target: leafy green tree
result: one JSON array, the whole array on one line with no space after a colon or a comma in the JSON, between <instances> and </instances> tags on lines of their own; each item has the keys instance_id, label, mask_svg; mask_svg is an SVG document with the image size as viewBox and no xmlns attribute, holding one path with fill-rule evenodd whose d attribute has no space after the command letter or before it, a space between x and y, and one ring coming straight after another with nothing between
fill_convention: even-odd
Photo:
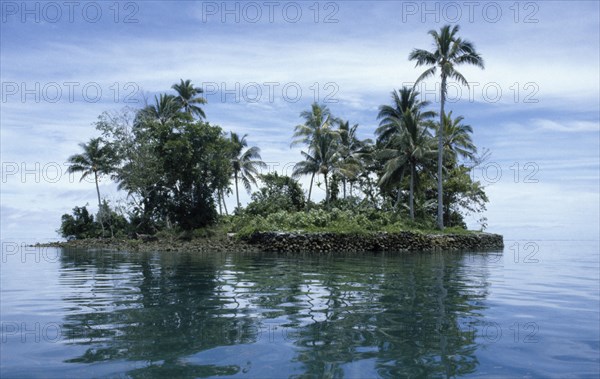
<instances>
[{"instance_id":1,"label":"leafy green tree","mask_svg":"<svg viewBox=\"0 0 600 379\"><path fill-rule=\"evenodd\" d=\"M164 218L163 207L160 202L162 189L161 182L163 177L162 158L158 153L161 124L156 120L152 120L139 115L145 110L135 110L131 108L125 108L118 112L105 112L101 115L96 123L96 127L111 146L116 153L119 163L114 172L113 178L118 184L118 188L127 192L127 196L133 207L130 212L131 227L134 231L142 233L153 233Z\"/></svg>"},{"instance_id":2,"label":"leafy green tree","mask_svg":"<svg viewBox=\"0 0 600 379\"><path fill-rule=\"evenodd\" d=\"M444 194L445 214L445 221L448 226L458 226L466 228L463 218L463 212L467 215L485 212L486 208L486 204L489 200L480 182L471 180L470 169L462 165L458 165L450 170L444 182L445 190Z\"/></svg>"},{"instance_id":3,"label":"leafy green tree","mask_svg":"<svg viewBox=\"0 0 600 379\"><path fill-rule=\"evenodd\" d=\"M179 84L175 84L171 87L178 93L176 99L183 111L188 114L197 116L201 119L205 119L206 117L205 113L199 105L206 104L206 99L197 96L204 92L202 88L194 87L189 79L185 81L181 79Z\"/></svg>"},{"instance_id":4,"label":"leafy green tree","mask_svg":"<svg viewBox=\"0 0 600 379\"><path fill-rule=\"evenodd\" d=\"M445 114L444 110L447 90L447 82L448 78L455 79L460 83L468 87L468 83L465 78L455 67L462 64L471 64L484 69L484 64L483 60L471 42L458 37L459 25L454 26L446 25L440 29L439 33L435 30L430 30L429 33L433 38L435 47L433 52L421 49L414 49L409 56L409 60L416 60L416 66L426 65L431 66L419 76L415 85L426 78L435 75L438 67L440 71L441 87L440 92L441 96L440 113L440 125L444 125L444 120ZM438 131L438 207L437 221L439 230L444 228L443 219L443 146L444 140L442 127Z\"/></svg>"},{"instance_id":5,"label":"leafy green tree","mask_svg":"<svg viewBox=\"0 0 600 379\"><path fill-rule=\"evenodd\" d=\"M257 185L256 176L260 173L257 171L261 168L265 168L268 166L261 160L260 149L257 147L248 147L248 144L246 140L247 135L243 135L241 139L237 133L231 132L229 136L234 148L231 160L235 185L236 193L237 206L241 207L239 196L238 181L241 180L244 187L250 194L252 184Z\"/></svg>"},{"instance_id":6,"label":"leafy green tree","mask_svg":"<svg viewBox=\"0 0 600 379\"><path fill-rule=\"evenodd\" d=\"M222 129L201 121L195 122L184 121L178 122L159 133L156 155L161 157L160 177L155 186L157 194L159 207L167 224L173 222L183 229L188 230L206 226L212 224L216 221L217 215L213 194L224 186L228 181L231 174L230 153L234 147L223 134Z\"/></svg>"},{"instance_id":7,"label":"leafy green tree","mask_svg":"<svg viewBox=\"0 0 600 379\"><path fill-rule=\"evenodd\" d=\"M259 190L252 194L252 200L248 205L245 210L248 214L266 216L272 213L283 211L293 212L302 210L305 206L305 200L304 193L299 183L295 180L287 176L281 176L276 173L268 173L260 176L262 185Z\"/></svg>"},{"instance_id":8,"label":"leafy green tree","mask_svg":"<svg viewBox=\"0 0 600 379\"><path fill-rule=\"evenodd\" d=\"M176 117L161 120L139 116L148 109L142 109L133 117L110 117L104 115L96 126L111 142L119 153L121 164L115 171L114 179L119 183L119 188L127 191L134 204L131 214L132 230L149 234L163 227L178 227L184 229L192 229L215 223L217 214L215 202L218 194L228 187L232 172L231 156L234 146L225 136L220 128L203 121L193 121L191 117ZM126 121L134 118L131 128Z\"/></svg>"},{"instance_id":9,"label":"leafy green tree","mask_svg":"<svg viewBox=\"0 0 600 379\"><path fill-rule=\"evenodd\" d=\"M61 220L61 225L58 231L62 237L66 238L72 236L73 236L79 239L96 237L100 234L98 228L98 223L94 222L94 217L89 212L86 206L80 207L77 206L73 208L73 214L63 214Z\"/></svg>"},{"instance_id":10,"label":"leafy green tree","mask_svg":"<svg viewBox=\"0 0 600 379\"><path fill-rule=\"evenodd\" d=\"M130 232L129 224L127 220L123 215L118 213L113 209L109 205L108 201L103 200L101 209L101 213L103 217L103 223L107 226L110 231L110 234L113 239L116 236L122 237L126 235Z\"/></svg>"}]
</instances>

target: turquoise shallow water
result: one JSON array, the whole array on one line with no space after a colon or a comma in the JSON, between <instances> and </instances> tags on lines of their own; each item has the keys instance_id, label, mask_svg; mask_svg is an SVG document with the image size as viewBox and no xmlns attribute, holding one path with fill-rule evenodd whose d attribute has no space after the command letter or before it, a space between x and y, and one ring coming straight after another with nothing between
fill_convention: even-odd
<instances>
[{"instance_id":1,"label":"turquoise shallow water","mask_svg":"<svg viewBox=\"0 0 600 379\"><path fill-rule=\"evenodd\" d=\"M0 378L80 378L154 378L203 377L288 378L515 377L597 378L600 374L600 283L599 247L597 241L506 241L505 252L425 254L282 255L270 254L194 254L66 251L52 248L27 248L16 242L4 241L0 274L2 339L0 346Z\"/></svg>"}]
</instances>

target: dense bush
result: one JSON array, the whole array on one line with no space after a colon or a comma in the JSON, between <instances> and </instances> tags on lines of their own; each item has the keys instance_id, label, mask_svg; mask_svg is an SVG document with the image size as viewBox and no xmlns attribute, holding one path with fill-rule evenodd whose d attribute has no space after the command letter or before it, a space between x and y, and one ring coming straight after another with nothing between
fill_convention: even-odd
<instances>
[{"instance_id":1,"label":"dense bush","mask_svg":"<svg viewBox=\"0 0 600 379\"><path fill-rule=\"evenodd\" d=\"M265 217L279 211L293 212L302 210L305 206L305 197L301 187L297 181L287 176L280 176L276 173L269 173L260 177L263 185L260 189L252 194L251 198L252 200L245 209L245 213L252 215L259 215Z\"/></svg>"},{"instance_id":2,"label":"dense bush","mask_svg":"<svg viewBox=\"0 0 600 379\"><path fill-rule=\"evenodd\" d=\"M73 208L73 214L63 214L61 218L62 222L59 231L62 237L67 238L65 237L73 236L77 238L91 238L100 236L101 232L101 225L94 221L94 216L90 214L86 206L80 207L77 206Z\"/></svg>"},{"instance_id":3,"label":"dense bush","mask_svg":"<svg viewBox=\"0 0 600 379\"><path fill-rule=\"evenodd\" d=\"M66 238L72 236L78 239L87 238L110 237L125 237L130 231L130 225L124 216L119 214L109 207L108 203L105 200L102 205L101 213L101 217L95 217L89 213L87 206L73 208L73 214L63 214L61 221L61 226L58 231L62 237Z\"/></svg>"}]
</instances>

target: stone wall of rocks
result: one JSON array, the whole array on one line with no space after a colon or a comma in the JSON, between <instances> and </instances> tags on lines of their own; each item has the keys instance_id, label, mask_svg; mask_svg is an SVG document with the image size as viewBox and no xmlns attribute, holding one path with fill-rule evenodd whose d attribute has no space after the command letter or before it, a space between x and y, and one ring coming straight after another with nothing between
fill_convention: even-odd
<instances>
[{"instance_id":1,"label":"stone wall of rocks","mask_svg":"<svg viewBox=\"0 0 600 379\"><path fill-rule=\"evenodd\" d=\"M267 232L263 233L255 233L246 240L249 244L257 246L263 251L292 252L352 252L375 251L448 251L471 250L492 250L503 249L503 236L487 233L430 235L409 232L395 233L381 233L365 235L325 233L298 233L276 232Z\"/></svg>"}]
</instances>

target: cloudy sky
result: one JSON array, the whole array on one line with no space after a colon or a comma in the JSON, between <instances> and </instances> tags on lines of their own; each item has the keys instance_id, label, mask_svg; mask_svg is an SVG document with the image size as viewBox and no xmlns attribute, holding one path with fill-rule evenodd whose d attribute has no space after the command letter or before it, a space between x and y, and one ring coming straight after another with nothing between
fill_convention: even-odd
<instances>
[{"instance_id":1,"label":"cloudy sky","mask_svg":"<svg viewBox=\"0 0 600 379\"><path fill-rule=\"evenodd\" d=\"M288 147L294 126L300 122L299 113L315 101L328 105L334 114L358 124L362 138L373 137L378 106L389 101L391 91L414 81L422 71L407 59L412 48L433 48L428 31L449 23L461 25L460 36L473 41L486 62L485 71L468 66L459 69L471 83L470 88L451 85L449 109L473 126L476 146L491 150L491 159L473 175L485 184L491 201L486 212L490 231L504 234L506 239L599 239L599 82L599 3L594 1L508 2L309 1L285 2L160 2L156 1L103 2L1 2L0 46L1 104L1 239L56 239L61 215L77 205L96 203L94 184L66 174L66 157L79 151L78 144L98 135L92 124L102 111L116 111L126 106L137 107L180 80L189 79L206 90L208 121L248 136L249 143L261 147L263 159L275 170L285 174L300 157L299 150ZM113 202L125 198L107 178L101 182L101 194ZM435 79L422 85L423 97L438 106ZM477 229L476 219L471 217L468 224Z\"/></svg>"}]
</instances>

